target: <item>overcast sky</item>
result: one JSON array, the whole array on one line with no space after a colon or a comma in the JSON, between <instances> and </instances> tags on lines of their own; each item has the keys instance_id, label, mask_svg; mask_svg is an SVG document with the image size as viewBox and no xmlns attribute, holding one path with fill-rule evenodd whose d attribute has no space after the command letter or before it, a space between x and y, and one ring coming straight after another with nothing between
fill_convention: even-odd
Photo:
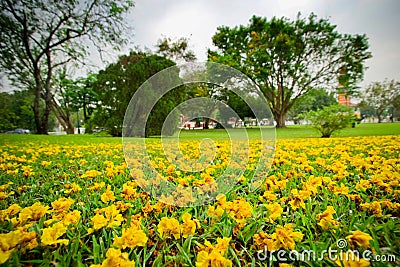
<instances>
[{"instance_id":1,"label":"overcast sky","mask_svg":"<svg viewBox=\"0 0 400 267\"><path fill-rule=\"evenodd\" d=\"M374 57L366 62L368 68L365 73L364 80L360 85L365 85L373 81L382 81L386 78L400 80L400 0L256 0L252 1L236 0L137 0L128 21L129 25L133 28L132 44L153 49L158 39L163 36L172 37L190 37L190 44L199 61L205 61L207 57L206 52L212 45L211 39L219 26L226 26L247 25L250 18L254 15L270 18L283 16L294 19L299 11L306 18L312 11L319 17L328 18L331 23L337 25L337 30L341 33L366 34L369 39L370 49Z\"/></svg>"},{"instance_id":2,"label":"overcast sky","mask_svg":"<svg viewBox=\"0 0 400 267\"><path fill-rule=\"evenodd\" d=\"M361 34L366 34L369 39L370 49L373 55L372 59L367 60L366 64L368 68L365 73L364 80L359 85L364 87L373 81L382 81L386 78L400 81L400 0L251 0L247 1L243 0L136 0L135 5L128 17L127 24L133 30L130 36L131 44L123 49L121 53L126 53L135 47L155 49L155 45L162 36L175 38L184 37L190 38L190 47L195 53L199 61L206 61L207 57L206 52L208 48L212 48L211 39L218 27L223 25L233 27L239 25L247 25L250 18L254 15L270 18L283 16L294 19L299 11L305 18L313 11L318 17L327 18L333 24L337 25L337 29L340 33ZM95 66L92 71L97 71L104 68L105 64L100 62L99 58L94 56L87 59ZM75 76L84 76L86 71L82 68L75 72ZM109 62L117 60L117 55L110 57L105 57ZM6 82L3 91L10 88Z\"/></svg>"}]
</instances>

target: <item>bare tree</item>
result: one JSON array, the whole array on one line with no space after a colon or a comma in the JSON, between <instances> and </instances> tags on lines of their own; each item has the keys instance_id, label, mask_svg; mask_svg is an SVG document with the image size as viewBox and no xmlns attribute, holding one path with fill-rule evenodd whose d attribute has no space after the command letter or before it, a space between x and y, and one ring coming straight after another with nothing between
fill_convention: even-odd
<instances>
[{"instance_id":1,"label":"bare tree","mask_svg":"<svg viewBox=\"0 0 400 267\"><path fill-rule=\"evenodd\" d=\"M3 0L0 5L1 9L0 24L0 66L10 80L15 84L28 89L34 93L33 109L37 134L47 134L49 114L52 110L57 114L59 108L57 103L54 99L54 93L52 87L55 70L69 62L81 62L87 56L90 46L94 45L100 52L105 47L118 48L127 41L123 34L127 28L124 22L124 16L134 4L131 0L67 0L63 1L53 0Z\"/></svg>"}]
</instances>

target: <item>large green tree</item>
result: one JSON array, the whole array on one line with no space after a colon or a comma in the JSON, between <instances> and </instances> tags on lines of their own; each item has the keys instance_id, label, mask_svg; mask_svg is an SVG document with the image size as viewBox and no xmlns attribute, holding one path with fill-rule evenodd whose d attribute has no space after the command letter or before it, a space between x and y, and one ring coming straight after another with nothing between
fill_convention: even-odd
<instances>
[{"instance_id":1,"label":"large green tree","mask_svg":"<svg viewBox=\"0 0 400 267\"><path fill-rule=\"evenodd\" d=\"M122 132L123 121L127 107L132 97L138 88L148 79L155 74L164 69L175 65L175 63L167 58L155 55L151 55L141 52L131 52L129 55L121 56L118 62L109 65L106 69L99 72L97 80L93 86L93 90L98 95L99 104L95 112L95 124L105 127L114 136L120 136ZM185 92L182 87L168 93L159 100L153 109L147 121L145 132L145 136L155 135L159 135L166 117L178 104L184 100ZM149 91L148 96L153 96L158 93L153 91ZM176 72L176 77L171 78L180 78ZM138 106L142 103L137 103Z\"/></svg>"},{"instance_id":2,"label":"large green tree","mask_svg":"<svg viewBox=\"0 0 400 267\"><path fill-rule=\"evenodd\" d=\"M226 64L238 69L249 76L259 87L268 101L278 127L285 127L285 117L287 113L297 100L303 95L314 88L322 86L336 88L340 79L340 84L348 88L353 88L356 82L363 78L364 61L372 56L368 51L368 43L365 35L358 35L340 34L335 30L335 26L325 19L317 19L316 15L312 14L307 18L301 18L300 15L293 21L286 18L278 18L274 17L270 20L261 17L253 16L248 25L237 26L232 28L225 26L219 27L212 40L216 50L208 50L208 57L210 61Z\"/></svg>"},{"instance_id":3,"label":"large green tree","mask_svg":"<svg viewBox=\"0 0 400 267\"><path fill-rule=\"evenodd\" d=\"M0 5L1 10L0 21L0 66L10 80L19 87L31 90L34 96L33 108L37 134L47 134L50 111L59 111L57 102L53 96L54 92L52 88L55 71L69 62L81 62L94 45L98 50L116 48L127 41L123 34L126 28L124 16L134 4L131 0L67 0L63 1L53 0L3 0ZM44 104L44 109L40 109L42 100Z\"/></svg>"},{"instance_id":4,"label":"large green tree","mask_svg":"<svg viewBox=\"0 0 400 267\"><path fill-rule=\"evenodd\" d=\"M378 123L381 123L382 119L382 115L385 110L390 111L389 108L393 109L399 105L397 101L400 94L400 82L393 80L386 80L382 82L374 82L369 85L366 89L364 94L363 99L367 104L375 108L376 114L378 118Z\"/></svg>"}]
</instances>

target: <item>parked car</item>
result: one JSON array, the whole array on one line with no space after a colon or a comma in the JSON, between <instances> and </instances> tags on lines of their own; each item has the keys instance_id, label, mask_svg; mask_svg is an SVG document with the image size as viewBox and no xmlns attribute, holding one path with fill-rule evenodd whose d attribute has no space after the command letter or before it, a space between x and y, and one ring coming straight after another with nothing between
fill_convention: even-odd
<instances>
[{"instance_id":1,"label":"parked car","mask_svg":"<svg viewBox=\"0 0 400 267\"><path fill-rule=\"evenodd\" d=\"M29 134L30 132L31 131L27 129L17 128L17 129L5 132L8 134Z\"/></svg>"}]
</instances>

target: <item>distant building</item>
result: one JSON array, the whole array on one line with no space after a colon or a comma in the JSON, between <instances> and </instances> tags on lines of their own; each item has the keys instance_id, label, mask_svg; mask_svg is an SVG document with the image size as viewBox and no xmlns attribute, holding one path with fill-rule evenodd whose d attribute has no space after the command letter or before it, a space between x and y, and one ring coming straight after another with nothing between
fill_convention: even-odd
<instances>
[{"instance_id":1,"label":"distant building","mask_svg":"<svg viewBox=\"0 0 400 267\"><path fill-rule=\"evenodd\" d=\"M346 93L339 93L338 96L338 103L341 105L346 106L353 107L357 106L357 104L351 103L350 97L351 96Z\"/></svg>"}]
</instances>

